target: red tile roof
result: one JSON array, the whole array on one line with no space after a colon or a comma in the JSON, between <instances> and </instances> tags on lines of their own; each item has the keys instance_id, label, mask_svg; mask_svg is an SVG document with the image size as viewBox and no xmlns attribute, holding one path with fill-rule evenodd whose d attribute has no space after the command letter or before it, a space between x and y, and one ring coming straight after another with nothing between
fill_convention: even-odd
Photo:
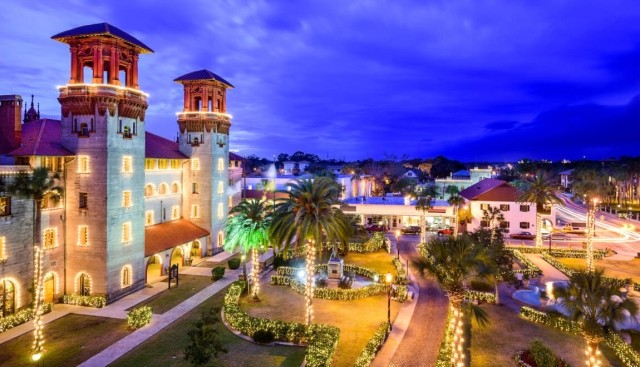
<instances>
[{"instance_id":1,"label":"red tile roof","mask_svg":"<svg viewBox=\"0 0 640 367\"><path fill-rule=\"evenodd\" d=\"M489 179L484 179L462 191L458 194L468 200L516 202L519 195L519 190L502 180L487 178Z\"/></svg>"},{"instance_id":2,"label":"red tile roof","mask_svg":"<svg viewBox=\"0 0 640 367\"><path fill-rule=\"evenodd\" d=\"M229 152L229 160L238 161L244 161L245 159L241 156L235 153L231 152Z\"/></svg>"},{"instance_id":3,"label":"red tile roof","mask_svg":"<svg viewBox=\"0 0 640 367\"><path fill-rule=\"evenodd\" d=\"M10 152L9 155L14 156L70 156L75 155L60 145L61 135L61 120L41 119L22 124L22 142L20 147Z\"/></svg>"},{"instance_id":4,"label":"red tile roof","mask_svg":"<svg viewBox=\"0 0 640 367\"><path fill-rule=\"evenodd\" d=\"M145 143L145 157L148 158L182 159L187 159L189 158L179 151L179 144L174 141L167 139L149 132L146 132Z\"/></svg>"},{"instance_id":5,"label":"red tile roof","mask_svg":"<svg viewBox=\"0 0 640 367\"><path fill-rule=\"evenodd\" d=\"M183 219L173 221L146 227L145 230L145 256L150 256L154 254L197 239L208 236L210 233L206 230L197 226L189 221Z\"/></svg>"}]
</instances>

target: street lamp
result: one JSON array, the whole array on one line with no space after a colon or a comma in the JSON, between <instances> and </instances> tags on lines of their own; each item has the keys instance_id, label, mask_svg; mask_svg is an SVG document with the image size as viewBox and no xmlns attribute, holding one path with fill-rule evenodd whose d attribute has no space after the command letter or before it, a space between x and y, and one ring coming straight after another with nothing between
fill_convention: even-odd
<instances>
[{"instance_id":1,"label":"street lamp","mask_svg":"<svg viewBox=\"0 0 640 367\"><path fill-rule=\"evenodd\" d=\"M401 231L397 230L395 232L396 241L397 253L397 259L399 260L400 253L399 240L400 232Z\"/></svg>"},{"instance_id":2,"label":"street lamp","mask_svg":"<svg viewBox=\"0 0 640 367\"><path fill-rule=\"evenodd\" d=\"M388 306L387 319L389 326L389 330L392 330L392 325L390 321L390 311L391 291L391 287L392 277L391 273L387 273L385 279L387 285L388 303L387 301Z\"/></svg>"}]
</instances>

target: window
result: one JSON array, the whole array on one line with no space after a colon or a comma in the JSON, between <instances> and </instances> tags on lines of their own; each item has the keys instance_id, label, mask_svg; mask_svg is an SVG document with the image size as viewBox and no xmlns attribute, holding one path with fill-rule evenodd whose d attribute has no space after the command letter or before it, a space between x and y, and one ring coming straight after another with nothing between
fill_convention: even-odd
<instances>
[{"instance_id":1,"label":"window","mask_svg":"<svg viewBox=\"0 0 640 367\"><path fill-rule=\"evenodd\" d=\"M43 246L45 249L49 249L57 247L57 229L55 228L49 228L44 231L43 236Z\"/></svg>"},{"instance_id":2,"label":"window","mask_svg":"<svg viewBox=\"0 0 640 367\"><path fill-rule=\"evenodd\" d=\"M505 229L510 227L510 222L508 221L500 221L500 225L499 223L500 228Z\"/></svg>"},{"instance_id":3,"label":"window","mask_svg":"<svg viewBox=\"0 0 640 367\"><path fill-rule=\"evenodd\" d=\"M489 226L489 221L485 220L481 220L480 222L480 226L484 228L490 227Z\"/></svg>"},{"instance_id":4,"label":"window","mask_svg":"<svg viewBox=\"0 0 640 367\"><path fill-rule=\"evenodd\" d=\"M154 188L152 184L149 184L145 186L145 197L150 197L154 195Z\"/></svg>"},{"instance_id":5,"label":"window","mask_svg":"<svg viewBox=\"0 0 640 367\"><path fill-rule=\"evenodd\" d=\"M175 170L180 169L180 160L174 159L172 159L171 162L171 169Z\"/></svg>"},{"instance_id":6,"label":"window","mask_svg":"<svg viewBox=\"0 0 640 367\"><path fill-rule=\"evenodd\" d=\"M82 156L78 156L78 173L88 173L90 172L89 163L89 156L88 156L80 155Z\"/></svg>"},{"instance_id":7,"label":"window","mask_svg":"<svg viewBox=\"0 0 640 367\"><path fill-rule=\"evenodd\" d=\"M490 208L489 204L481 204L480 207L481 210L489 210L489 206Z\"/></svg>"},{"instance_id":8,"label":"window","mask_svg":"<svg viewBox=\"0 0 640 367\"><path fill-rule=\"evenodd\" d=\"M218 241L217 243L218 247L222 247L224 244L224 235L222 231L219 231L217 237Z\"/></svg>"},{"instance_id":9,"label":"window","mask_svg":"<svg viewBox=\"0 0 640 367\"><path fill-rule=\"evenodd\" d=\"M178 183L176 182L174 182L171 187L171 193L175 194L179 193L180 189L180 187Z\"/></svg>"},{"instance_id":10,"label":"window","mask_svg":"<svg viewBox=\"0 0 640 367\"><path fill-rule=\"evenodd\" d=\"M123 131L123 138L128 139L132 138L132 134L131 129L128 125L125 125Z\"/></svg>"},{"instance_id":11,"label":"window","mask_svg":"<svg viewBox=\"0 0 640 367\"><path fill-rule=\"evenodd\" d=\"M508 204L501 204L500 206L500 210L504 212L509 211L510 209L510 205Z\"/></svg>"},{"instance_id":12,"label":"window","mask_svg":"<svg viewBox=\"0 0 640 367\"><path fill-rule=\"evenodd\" d=\"M528 205L520 205L520 211L523 212L529 212L530 210L530 206Z\"/></svg>"},{"instance_id":13,"label":"window","mask_svg":"<svg viewBox=\"0 0 640 367\"><path fill-rule=\"evenodd\" d=\"M224 192L224 185L223 181L218 181L218 186L217 191L219 195L222 195Z\"/></svg>"},{"instance_id":14,"label":"window","mask_svg":"<svg viewBox=\"0 0 640 367\"><path fill-rule=\"evenodd\" d=\"M199 218L199 205L195 204L193 205L191 205L191 218Z\"/></svg>"},{"instance_id":15,"label":"window","mask_svg":"<svg viewBox=\"0 0 640 367\"><path fill-rule=\"evenodd\" d=\"M0 196L0 216L7 216L11 215L11 197L4 196Z\"/></svg>"},{"instance_id":16,"label":"window","mask_svg":"<svg viewBox=\"0 0 640 367\"><path fill-rule=\"evenodd\" d=\"M165 183L161 183L158 187L158 194L161 195L166 195L168 191L167 188L167 184Z\"/></svg>"},{"instance_id":17,"label":"window","mask_svg":"<svg viewBox=\"0 0 640 367\"><path fill-rule=\"evenodd\" d=\"M80 192L79 195L79 208L82 209L88 209L88 194L83 192Z\"/></svg>"},{"instance_id":18,"label":"window","mask_svg":"<svg viewBox=\"0 0 640 367\"><path fill-rule=\"evenodd\" d=\"M131 266L127 265L122 268L122 276L121 274L122 282L122 288L126 288L132 284L132 271Z\"/></svg>"},{"instance_id":19,"label":"window","mask_svg":"<svg viewBox=\"0 0 640 367\"><path fill-rule=\"evenodd\" d=\"M155 168L155 159L151 159L147 158L146 160L145 158L145 170L154 170Z\"/></svg>"},{"instance_id":20,"label":"window","mask_svg":"<svg viewBox=\"0 0 640 367\"><path fill-rule=\"evenodd\" d=\"M125 173L132 173L132 157L130 156L124 156L123 159L122 172Z\"/></svg>"},{"instance_id":21,"label":"window","mask_svg":"<svg viewBox=\"0 0 640 367\"><path fill-rule=\"evenodd\" d=\"M89 137L89 131L88 124L86 123L81 123L80 125L80 129L78 132L78 136L81 137Z\"/></svg>"},{"instance_id":22,"label":"window","mask_svg":"<svg viewBox=\"0 0 640 367\"><path fill-rule=\"evenodd\" d=\"M194 194L198 194L199 192L199 187L198 183L194 183L196 182L192 183L192 193Z\"/></svg>"},{"instance_id":23,"label":"window","mask_svg":"<svg viewBox=\"0 0 640 367\"><path fill-rule=\"evenodd\" d=\"M222 158L218 158L217 169L220 171L224 170L224 159Z\"/></svg>"},{"instance_id":24,"label":"window","mask_svg":"<svg viewBox=\"0 0 640 367\"><path fill-rule=\"evenodd\" d=\"M79 226L78 227L78 246L89 246L89 237L88 226L86 225L81 225Z\"/></svg>"},{"instance_id":25,"label":"window","mask_svg":"<svg viewBox=\"0 0 640 367\"><path fill-rule=\"evenodd\" d=\"M123 222L122 233L122 242L126 244L126 243L130 243L132 239L132 235L131 222L125 222L124 224Z\"/></svg>"},{"instance_id":26,"label":"window","mask_svg":"<svg viewBox=\"0 0 640 367\"><path fill-rule=\"evenodd\" d=\"M131 192L130 190L126 190L124 191L123 192L123 207L125 208L129 208L132 206L131 197Z\"/></svg>"},{"instance_id":27,"label":"window","mask_svg":"<svg viewBox=\"0 0 640 367\"><path fill-rule=\"evenodd\" d=\"M145 224L146 226L153 225L154 223L154 212L153 210L149 210L145 212Z\"/></svg>"},{"instance_id":28,"label":"window","mask_svg":"<svg viewBox=\"0 0 640 367\"><path fill-rule=\"evenodd\" d=\"M193 158L191 161L191 169L194 171L199 171L200 169L200 162L198 158Z\"/></svg>"},{"instance_id":29,"label":"window","mask_svg":"<svg viewBox=\"0 0 640 367\"><path fill-rule=\"evenodd\" d=\"M228 199L228 206L230 210L233 206L233 196L229 196Z\"/></svg>"},{"instance_id":30,"label":"window","mask_svg":"<svg viewBox=\"0 0 640 367\"><path fill-rule=\"evenodd\" d=\"M526 229L530 228L530 223L528 222L520 222L520 228L522 229Z\"/></svg>"},{"instance_id":31,"label":"window","mask_svg":"<svg viewBox=\"0 0 640 367\"><path fill-rule=\"evenodd\" d=\"M223 208L223 204L222 203L218 203L217 209L217 213L218 219L222 219L222 218L224 214Z\"/></svg>"},{"instance_id":32,"label":"window","mask_svg":"<svg viewBox=\"0 0 640 367\"><path fill-rule=\"evenodd\" d=\"M160 170L164 170L168 169L168 160L166 159L158 159L158 169Z\"/></svg>"},{"instance_id":33,"label":"window","mask_svg":"<svg viewBox=\"0 0 640 367\"><path fill-rule=\"evenodd\" d=\"M12 281L3 278L0 282L0 318L14 314L15 310L15 286Z\"/></svg>"},{"instance_id":34,"label":"window","mask_svg":"<svg viewBox=\"0 0 640 367\"><path fill-rule=\"evenodd\" d=\"M172 206L172 212L171 219L174 220L179 219L180 217L180 207L178 206Z\"/></svg>"},{"instance_id":35,"label":"window","mask_svg":"<svg viewBox=\"0 0 640 367\"><path fill-rule=\"evenodd\" d=\"M0 236L0 261L3 261L7 259L6 248L6 239L3 235L1 238Z\"/></svg>"},{"instance_id":36,"label":"window","mask_svg":"<svg viewBox=\"0 0 640 367\"><path fill-rule=\"evenodd\" d=\"M91 279L89 275L85 273L80 273L78 277L78 293L82 296L87 296L91 295Z\"/></svg>"}]
</instances>

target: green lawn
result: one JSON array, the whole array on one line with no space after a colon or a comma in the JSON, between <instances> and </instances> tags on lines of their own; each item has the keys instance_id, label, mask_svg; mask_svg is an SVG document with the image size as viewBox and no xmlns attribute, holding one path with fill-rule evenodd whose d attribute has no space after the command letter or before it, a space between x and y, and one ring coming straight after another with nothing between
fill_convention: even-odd
<instances>
[{"instance_id":1,"label":"green lawn","mask_svg":"<svg viewBox=\"0 0 640 367\"><path fill-rule=\"evenodd\" d=\"M226 288L204 302L193 310L171 324L166 328L114 362L109 366L161 366L165 367L184 366L191 366L188 362L184 360L184 350L189 341L187 333L193 323L200 318L202 313L212 307L221 307ZM214 366L245 367L262 366L266 367L284 366L299 367L304 357L305 349L300 347L274 346L261 346L244 340L227 330L223 325L219 323L218 328L220 337L228 353L221 354L209 365Z\"/></svg>"},{"instance_id":2,"label":"green lawn","mask_svg":"<svg viewBox=\"0 0 640 367\"><path fill-rule=\"evenodd\" d=\"M79 364L101 351L130 333L127 329L126 320L73 314L69 314L44 326L45 349L44 364L49 367L56 366L74 366ZM0 366L34 366L30 358L33 339L33 333L29 332L0 345Z\"/></svg>"},{"instance_id":3,"label":"green lawn","mask_svg":"<svg viewBox=\"0 0 640 367\"><path fill-rule=\"evenodd\" d=\"M635 258L630 260L617 260L603 259L594 261L596 268L603 268L605 271L605 275L613 277L624 278L630 278L636 282L640 282L640 259ZM586 259L564 258L557 258L560 262L569 267L576 270L585 270L586 266Z\"/></svg>"},{"instance_id":4,"label":"green lawn","mask_svg":"<svg viewBox=\"0 0 640 367\"><path fill-rule=\"evenodd\" d=\"M172 289L167 289L130 308L131 309L142 306L150 306L154 314L161 314L171 309L213 283L210 277L183 274L179 276L179 284L176 288L173 280L171 284ZM166 278L162 283L166 288L167 282Z\"/></svg>"},{"instance_id":5,"label":"green lawn","mask_svg":"<svg viewBox=\"0 0 640 367\"><path fill-rule=\"evenodd\" d=\"M362 253L350 252L344 259L345 264L353 264L370 268L377 271L382 274L389 272L396 275L396 269L392 262L393 257L384 250L380 250L374 253Z\"/></svg>"},{"instance_id":6,"label":"green lawn","mask_svg":"<svg viewBox=\"0 0 640 367\"><path fill-rule=\"evenodd\" d=\"M569 334L547 326L534 323L520 318L518 314L505 306L483 305L483 309L487 311L491 324L485 328L480 328L474 323L471 338L471 366L514 366L513 358L517 350L526 349L533 338L541 338L547 347L553 351L555 355L564 358L573 366L584 366L583 358L584 354L585 342L580 336ZM608 348L603 349L602 367L613 366L623 366Z\"/></svg>"}]
</instances>

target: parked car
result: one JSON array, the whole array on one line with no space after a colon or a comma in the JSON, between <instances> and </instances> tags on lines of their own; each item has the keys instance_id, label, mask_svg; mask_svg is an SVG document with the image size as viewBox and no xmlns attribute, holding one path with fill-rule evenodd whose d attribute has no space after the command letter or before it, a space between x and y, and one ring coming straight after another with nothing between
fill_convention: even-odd
<instances>
[{"instance_id":1,"label":"parked car","mask_svg":"<svg viewBox=\"0 0 640 367\"><path fill-rule=\"evenodd\" d=\"M449 227L444 229L438 230L437 234L441 236L446 235L452 235L453 233L453 228Z\"/></svg>"},{"instance_id":2,"label":"parked car","mask_svg":"<svg viewBox=\"0 0 640 367\"><path fill-rule=\"evenodd\" d=\"M543 233L542 235L542 239L545 240L549 240L550 237L550 235L552 240L569 240L570 238L569 236L564 233Z\"/></svg>"},{"instance_id":3,"label":"parked car","mask_svg":"<svg viewBox=\"0 0 640 367\"><path fill-rule=\"evenodd\" d=\"M524 231L519 233L510 234L510 238L514 239L531 240L535 239L535 235L529 232Z\"/></svg>"},{"instance_id":4,"label":"parked car","mask_svg":"<svg viewBox=\"0 0 640 367\"><path fill-rule=\"evenodd\" d=\"M374 232L385 232L386 230L385 226L375 224L367 227L367 230L369 233Z\"/></svg>"},{"instance_id":5,"label":"parked car","mask_svg":"<svg viewBox=\"0 0 640 367\"><path fill-rule=\"evenodd\" d=\"M401 233L404 234L417 234L421 233L421 230L419 226L406 226L401 229Z\"/></svg>"}]
</instances>

